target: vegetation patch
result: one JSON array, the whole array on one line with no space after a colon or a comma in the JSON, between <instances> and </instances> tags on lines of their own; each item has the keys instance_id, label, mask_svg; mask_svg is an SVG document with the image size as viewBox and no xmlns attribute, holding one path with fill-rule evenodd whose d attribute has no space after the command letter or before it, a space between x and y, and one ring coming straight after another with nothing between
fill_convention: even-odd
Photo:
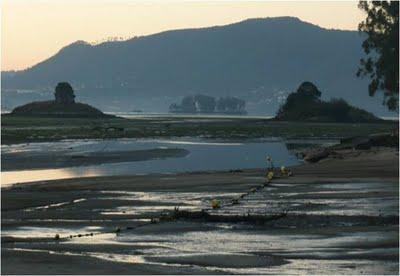
<instances>
[{"instance_id":1,"label":"vegetation patch","mask_svg":"<svg viewBox=\"0 0 400 276\"><path fill-rule=\"evenodd\" d=\"M75 102L75 96L72 88L70 84L65 82L62 82L57 84L54 95L55 95L55 101L49 101L33 102L17 107L10 113L17 116L25 116L58 117L78 117L83 118L88 117L92 118L105 117L113 117L112 115L108 115L93 107L87 104L79 103Z\"/></svg>"},{"instance_id":2,"label":"vegetation patch","mask_svg":"<svg viewBox=\"0 0 400 276\"><path fill-rule=\"evenodd\" d=\"M275 119L283 121L305 121L328 122L349 122L354 123L377 122L382 121L371 113L350 105L344 99L333 99L327 102L320 99L321 93L313 83L309 82L303 82L296 91L288 96L285 103L279 110Z\"/></svg>"}]
</instances>

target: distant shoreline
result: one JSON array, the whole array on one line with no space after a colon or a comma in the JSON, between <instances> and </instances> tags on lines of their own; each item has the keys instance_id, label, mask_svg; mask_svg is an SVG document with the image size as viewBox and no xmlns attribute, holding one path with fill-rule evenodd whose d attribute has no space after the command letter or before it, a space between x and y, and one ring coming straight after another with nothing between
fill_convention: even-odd
<instances>
[{"instance_id":1,"label":"distant shoreline","mask_svg":"<svg viewBox=\"0 0 400 276\"><path fill-rule=\"evenodd\" d=\"M172 113L140 112L103 112L106 114L113 115L125 118L148 117L194 117L217 118L238 118L261 119L271 119L275 117L272 115L267 115L245 114L233 114L211 113ZM381 119L387 121L399 121L399 116L377 116Z\"/></svg>"},{"instance_id":2,"label":"distant shoreline","mask_svg":"<svg viewBox=\"0 0 400 276\"><path fill-rule=\"evenodd\" d=\"M200 118L198 117L213 118L239 118L260 119L271 119L275 117L272 115L268 115L246 114L237 114L207 113L172 113L164 112L166 113L160 112L161 113L153 112L104 112L105 114L118 116L124 118L129 118L152 117L176 117L180 118L185 117L195 117ZM399 116L376 116L379 118L386 121L399 121ZM1 115L7 115L12 112L9 110L2 110Z\"/></svg>"}]
</instances>

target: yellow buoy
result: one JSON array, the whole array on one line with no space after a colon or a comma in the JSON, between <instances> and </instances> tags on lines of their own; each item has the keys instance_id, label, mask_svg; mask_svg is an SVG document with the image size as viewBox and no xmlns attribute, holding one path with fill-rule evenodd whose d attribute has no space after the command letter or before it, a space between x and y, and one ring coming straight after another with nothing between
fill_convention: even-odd
<instances>
[{"instance_id":1,"label":"yellow buoy","mask_svg":"<svg viewBox=\"0 0 400 276\"><path fill-rule=\"evenodd\" d=\"M211 205L213 209L217 209L220 208L220 201L216 199L214 199L211 201Z\"/></svg>"},{"instance_id":2,"label":"yellow buoy","mask_svg":"<svg viewBox=\"0 0 400 276\"><path fill-rule=\"evenodd\" d=\"M272 180L274 176L274 172L273 171L269 171L271 172L268 172L267 176L268 180Z\"/></svg>"}]
</instances>

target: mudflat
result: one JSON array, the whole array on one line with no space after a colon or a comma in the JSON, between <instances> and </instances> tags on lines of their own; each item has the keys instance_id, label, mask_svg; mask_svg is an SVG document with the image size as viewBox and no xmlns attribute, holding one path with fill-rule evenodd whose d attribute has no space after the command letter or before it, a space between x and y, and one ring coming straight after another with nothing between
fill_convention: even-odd
<instances>
[{"instance_id":1,"label":"mudflat","mask_svg":"<svg viewBox=\"0 0 400 276\"><path fill-rule=\"evenodd\" d=\"M391 121L383 121L375 123L331 123L309 122L285 122L262 118L242 117L231 117L171 116L138 117L129 119L117 117L111 118L67 118L25 117L8 114L2 116L2 136L1 143L6 144L57 141L68 139L101 139L124 138L187 137L185 136L215 138L234 139L270 137L295 138L331 137L348 137L373 133L389 132L397 128L397 122Z\"/></svg>"},{"instance_id":2,"label":"mudflat","mask_svg":"<svg viewBox=\"0 0 400 276\"><path fill-rule=\"evenodd\" d=\"M374 148L369 150L343 152L340 159L333 158L314 164L305 164L291 168L295 176L275 178L270 184L265 185L265 170L258 169L228 172L212 172L160 175L101 177L82 178L21 184L2 189L2 274L177 274L261 273L322 274L398 274L398 151L388 148ZM182 210L207 210L212 214L229 215L256 214L260 215L286 213L285 217L262 224L234 223L212 223L201 220L180 220L150 223L151 219L172 211L178 207ZM223 204L221 209L210 209L211 199L217 199ZM241 199L237 205L224 207L233 198ZM253 192L260 184L265 186Z\"/></svg>"}]
</instances>

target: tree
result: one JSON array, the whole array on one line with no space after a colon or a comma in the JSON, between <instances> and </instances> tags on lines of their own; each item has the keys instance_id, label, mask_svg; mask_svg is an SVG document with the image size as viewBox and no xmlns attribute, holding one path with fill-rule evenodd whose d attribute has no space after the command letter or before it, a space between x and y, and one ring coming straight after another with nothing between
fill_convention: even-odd
<instances>
[{"instance_id":1,"label":"tree","mask_svg":"<svg viewBox=\"0 0 400 276\"><path fill-rule=\"evenodd\" d=\"M366 33L367 37L362 46L367 57L360 60L360 67L356 76L368 76L371 80L369 87L369 92L370 96L374 96L377 91L382 91L384 95L384 104L386 104L389 110L398 111L399 79L399 69L398 65L399 59L399 2L395 1L360 1L358 7L367 14L366 19L359 24L359 31Z\"/></svg>"},{"instance_id":2,"label":"tree","mask_svg":"<svg viewBox=\"0 0 400 276\"><path fill-rule=\"evenodd\" d=\"M286 101L280 108L275 118L276 120L291 121L308 121L331 122L375 122L381 120L370 113L352 106L342 99L333 99L328 102L321 100L321 92L312 82L303 82L296 91L292 93L287 97Z\"/></svg>"},{"instance_id":3,"label":"tree","mask_svg":"<svg viewBox=\"0 0 400 276\"><path fill-rule=\"evenodd\" d=\"M181 106L176 103L172 103L169 107L169 111L173 113L176 113L181 111Z\"/></svg>"},{"instance_id":4,"label":"tree","mask_svg":"<svg viewBox=\"0 0 400 276\"><path fill-rule=\"evenodd\" d=\"M224 113L241 114L246 114L245 107L246 102L243 100L233 97L228 97L230 96L227 97L222 97L218 99L216 104L217 106L217 111L220 112Z\"/></svg>"},{"instance_id":5,"label":"tree","mask_svg":"<svg viewBox=\"0 0 400 276\"><path fill-rule=\"evenodd\" d=\"M307 110L311 112L313 110L308 110L308 106L312 106L315 107L315 103L320 102L321 92L312 82L306 81L301 84L297 89L296 92L291 93L287 98L285 104L281 106L278 112L278 116L280 116L288 110L297 110L295 109L301 110L302 113Z\"/></svg>"},{"instance_id":6,"label":"tree","mask_svg":"<svg viewBox=\"0 0 400 276\"><path fill-rule=\"evenodd\" d=\"M213 113L215 110L216 102L215 98L209 96L198 94L194 96L194 99L197 111L199 112L208 113Z\"/></svg>"},{"instance_id":7,"label":"tree","mask_svg":"<svg viewBox=\"0 0 400 276\"><path fill-rule=\"evenodd\" d=\"M71 85L67 82L62 82L58 83L55 89L55 100L57 103L64 104L71 104L75 102L75 97L73 89Z\"/></svg>"},{"instance_id":8,"label":"tree","mask_svg":"<svg viewBox=\"0 0 400 276\"><path fill-rule=\"evenodd\" d=\"M194 113L196 112L196 108L195 101L193 96L187 96L183 98L181 102L181 111L185 113Z\"/></svg>"},{"instance_id":9,"label":"tree","mask_svg":"<svg viewBox=\"0 0 400 276\"><path fill-rule=\"evenodd\" d=\"M306 81L299 86L297 90L297 94L294 95L296 95L304 101L312 101L314 102L319 101L322 93L318 89L312 82Z\"/></svg>"}]
</instances>

